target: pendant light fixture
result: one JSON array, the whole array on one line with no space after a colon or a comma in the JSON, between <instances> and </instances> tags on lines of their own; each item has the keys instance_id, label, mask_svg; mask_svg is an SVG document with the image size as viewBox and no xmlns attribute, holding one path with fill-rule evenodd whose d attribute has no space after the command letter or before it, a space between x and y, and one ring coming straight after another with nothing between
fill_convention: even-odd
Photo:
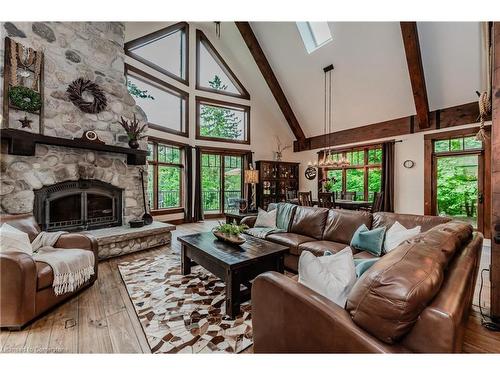
<instances>
[{"instance_id":1,"label":"pendant light fixture","mask_svg":"<svg viewBox=\"0 0 500 375\"><path fill-rule=\"evenodd\" d=\"M333 115L333 96L332 92L333 86L333 74L334 66L331 64L323 68L324 74L324 135L323 133L324 144L322 152L323 157L320 161L313 164L316 167L342 167L347 166L351 163L343 156L338 159L336 157L337 153L333 152L332 147Z\"/></svg>"}]
</instances>

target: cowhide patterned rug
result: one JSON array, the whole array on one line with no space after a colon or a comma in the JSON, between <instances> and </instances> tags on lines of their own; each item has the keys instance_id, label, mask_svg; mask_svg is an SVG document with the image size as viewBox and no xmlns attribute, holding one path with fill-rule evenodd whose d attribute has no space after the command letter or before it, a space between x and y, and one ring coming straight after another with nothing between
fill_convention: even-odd
<instances>
[{"instance_id":1,"label":"cowhide patterned rug","mask_svg":"<svg viewBox=\"0 0 500 375\"><path fill-rule=\"evenodd\" d=\"M225 286L222 281L200 266L193 267L191 275L183 276L180 270L180 254L163 254L159 256L121 263L118 267L144 331L152 353L210 353L214 352L235 353L241 352L252 344L251 305L247 302L241 306L241 313L234 321L225 315Z\"/></svg>"}]
</instances>

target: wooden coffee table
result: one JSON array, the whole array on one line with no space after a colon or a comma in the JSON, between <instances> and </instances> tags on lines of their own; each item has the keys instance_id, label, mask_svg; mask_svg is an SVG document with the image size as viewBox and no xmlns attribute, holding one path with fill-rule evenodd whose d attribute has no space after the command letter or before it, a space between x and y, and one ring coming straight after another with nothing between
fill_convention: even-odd
<instances>
[{"instance_id":1,"label":"wooden coffee table","mask_svg":"<svg viewBox=\"0 0 500 375\"><path fill-rule=\"evenodd\" d=\"M183 275L191 274L191 265L200 265L224 281L226 285L226 314L234 319L240 311L240 304L250 299L251 286L250 281L263 272L270 271L284 272L284 255L288 251L288 247L277 244L247 235L243 235L246 239L245 243L239 246L229 244L219 240L210 232L206 232L178 237L181 244L181 267ZM246 289L241 291L241 284L245 285Z\"/></svg>"}]
</instances>

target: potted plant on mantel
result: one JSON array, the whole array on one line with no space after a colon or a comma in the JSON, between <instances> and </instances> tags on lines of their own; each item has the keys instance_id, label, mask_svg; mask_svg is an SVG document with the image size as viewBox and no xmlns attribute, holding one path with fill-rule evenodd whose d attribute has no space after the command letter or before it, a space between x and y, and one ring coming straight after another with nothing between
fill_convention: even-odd
<instances>
[{"instance_id":1,"label":"potted plant on mantel","mask_svg":"<svg viewBox=\"0 0 500 375\"><path fill-rule=\"evenodd\" d=\"M139 148L139 144L138 141L146 137L144 133L147 124L140 126L135 114L133 120L129 122L122 117L119 123L124 129L126 132L129 140L128 145L129 143L130 148L135 149Z\"/></svg>"},{"instance_id":2,"label":"potted plant on mantel","mask_svg":"<svg viewBox=\"0 0 500 375\"><path fill-rule=\"evenodd\" d=\"M239 245L243 244L246 240L241 234L245 229L249 229L247 225L239 225L234 222L232 224L226 223L224 224L219 222L219 225L213 228L212 232L218 239L232 244Z\"/></svg>"}]
</instances>

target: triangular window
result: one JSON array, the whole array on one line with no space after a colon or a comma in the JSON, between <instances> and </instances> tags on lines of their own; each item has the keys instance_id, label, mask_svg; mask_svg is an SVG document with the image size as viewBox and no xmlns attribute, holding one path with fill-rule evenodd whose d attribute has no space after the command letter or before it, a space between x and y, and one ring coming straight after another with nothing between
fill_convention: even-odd
<instances>
[{"instance_id":1,"label":"triangular window","mask_svg":"<svg viewBox=\"0 0 500 375\"><path fill-rule=\"evenodd\" d=\"M250 99L250 95L208 39L201 30L197 30L196 36L197 38L197 75L196 88L203 91L214 92L235 97L240 97L246 99Z\"/></svg>"},{"instance_id":2,"label":"triangular window","mask_svg":"<svg viewBox=\"0 0 500 375\"><path fill-rule=\"evenodd\" d=\"M156 70L183 83L188 84L188 41L189 27L187 23L181 22L130 41L125 44L125 51L127 55Z\"/></svg>"}]
</instances>

